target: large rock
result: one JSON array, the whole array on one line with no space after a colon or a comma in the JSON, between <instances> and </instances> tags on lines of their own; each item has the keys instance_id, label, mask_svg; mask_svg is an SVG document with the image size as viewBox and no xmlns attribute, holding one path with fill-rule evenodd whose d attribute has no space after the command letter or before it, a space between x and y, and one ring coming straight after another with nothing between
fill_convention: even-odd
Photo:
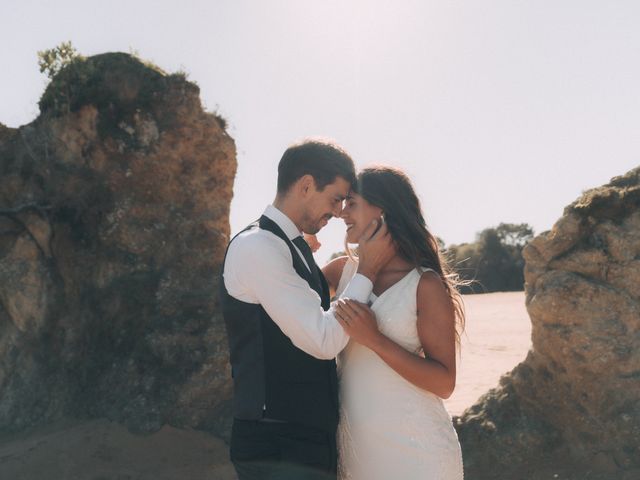
<instances>
[{"instance_id":1,"label":"large rock","mask_svg":"<svg viewBox=\"0 0 640 480\"><path fill-rule=\"evenodd\" d=\"M20 129L0 128L0 430L18 430L66 415L104 417L124 422L134 431L153 431L166 424L223 430L230 392L225 333L217 305L218 276L229 234L229 210L236 167L234 142L225 131L225 121L201 108L198 87L178 75L168 75L125 54L110 53L76 61L55 76L42 98L40 117Z\"/></svg>"},{"instance_id":2,"label":"large rock","mask_svg":"<svg viewBox=\"0 0 640 480\"><path fill-rule=\"evenodd\" d=\"M535 238L524 250L527 307L532 321L532 348L525 361L501 379L500 386L488 393L456 421L465 456L468 478L516 478L512 475L543 470L556 471L565 467L576 473L574 478L582 478L589 471L589 478L640 478L640 438L640 167L623 176L614 178L608 185L585 192L578 200L566 208L563 216L550 231Z\"/></svg>"}]
</instances>

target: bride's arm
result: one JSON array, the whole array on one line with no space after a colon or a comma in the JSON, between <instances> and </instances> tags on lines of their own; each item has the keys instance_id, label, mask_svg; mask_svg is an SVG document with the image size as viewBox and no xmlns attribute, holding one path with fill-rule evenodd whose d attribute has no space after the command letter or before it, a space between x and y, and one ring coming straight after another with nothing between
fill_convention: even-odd
<instances>
[{"instance_id":1,"label":"bride's arm","mask_svg":"<svg viewBox=\"0 0 640 480\"><path fill-rule=\"evenodd\" d=\"M321 269L326 279L330 289L330 296L332 299L335 295L346 262L348 258L347 256L341 256L343 257L338 257L332 260L328 263Z\"/></svg>"},{"instance_id":2,"label":"bride's arm","mask_svg":"<svg viewBox=\"0 0 640 480\"><path fill-rule=\"evenodd\" d=\"M339 305L336 310L336 316L349 336L355 341L368 347L381 357L387 364L408 381L443 398L449 398L455 387L456 367L455 315L450 299L440 279L434 274L427 272L421 276L417 291L417 330L426 357L411 353L385 336L378 330L373 312L365 305L352 301L339 300Z\"/></svg>"}]
</instances>

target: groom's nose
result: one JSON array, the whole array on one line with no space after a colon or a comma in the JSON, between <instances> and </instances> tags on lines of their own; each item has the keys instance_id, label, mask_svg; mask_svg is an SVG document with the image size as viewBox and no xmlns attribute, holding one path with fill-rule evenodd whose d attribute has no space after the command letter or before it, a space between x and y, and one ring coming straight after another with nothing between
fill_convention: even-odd
<instances>
[{"instance_id":1,"label":"groom's nose","mask_svg":"<svg viewBox=\"0 0 640 480\"><path fill-rule=\"evenodd\" d=\"M332 213L336 218L340 218L343 210L343 202L339 202L341 203L338 203Z\"/></svg>"}]
</instances>

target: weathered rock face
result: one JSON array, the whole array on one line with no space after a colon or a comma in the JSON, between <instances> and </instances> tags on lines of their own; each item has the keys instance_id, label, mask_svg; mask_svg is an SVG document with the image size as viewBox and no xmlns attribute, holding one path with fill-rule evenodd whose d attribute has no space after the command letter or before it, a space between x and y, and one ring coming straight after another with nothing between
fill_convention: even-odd
<instances>
[{"instance_id":1,"label":"weathered rock face","mask_svg":"<svg viewBox=\"0 0 640 480\"><path fill-rule=\"evenodd\" d=\"M536 464L576 465L586 471L605 472L618 478L640 473L640 167L623 176L614 178L610 184L589 191L565 209L564 215L551 230L535 238L524 250L527 307L532 321L532 348L526 360L502 379L500 387L491 391L456 421L470 478L509 478L513 471L524 471Z\"/></svg>"},{"instance_id":2,"label":"weathered rock face","mask_svg":"<svg viewBox=\"0 0 640 480\"><path fill-rule=\"evenodd\" d=\"M40 101L41 115L32 123L18 129L0 129L0 429L16 430L68 414L106 417L124 422L135 431L151 431L165 423L215 429L231 397L224 328L217 306L218 275L229 233L229 209L236 166L234 141L224 131L224 120L202 110L198 87L178 75L166 75L125 54L104 54L73 63L55 77Z\"/></svg>"}]
</instances>

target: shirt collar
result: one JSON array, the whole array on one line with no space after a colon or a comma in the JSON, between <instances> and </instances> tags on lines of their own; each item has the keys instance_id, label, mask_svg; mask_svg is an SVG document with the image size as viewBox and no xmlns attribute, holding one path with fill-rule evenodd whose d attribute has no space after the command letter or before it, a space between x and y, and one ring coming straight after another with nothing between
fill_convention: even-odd
<instances>
[{"instance_id":1,"label":"shirt collar","mask_svg":"<svg viewBox=\"0 0 640 480\"><path fill-rule=\"evenodd\" d=\"M272 205L268 205L263 213L267 217L276 223L280 227L290 240L302 235L302 232L300 232L292 220L276 207Z\"/></svg>"}]
</instances>

